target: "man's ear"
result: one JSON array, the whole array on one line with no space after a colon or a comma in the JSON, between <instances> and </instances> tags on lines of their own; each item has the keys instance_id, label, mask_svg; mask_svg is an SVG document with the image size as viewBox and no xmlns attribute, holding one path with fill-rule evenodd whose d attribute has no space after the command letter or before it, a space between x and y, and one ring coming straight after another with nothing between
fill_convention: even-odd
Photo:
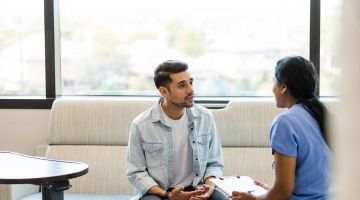
<instances>
[{"instance_id":1,"label":"man's ear","mask_svg":"<svg viewBox=\"0 0 360 200\"><path fill-rule=\"evenodd\" d=\"M160 86L159 89L160 94L163 96L165 96L169 93L167 88L162 86Z\"/></svg>"}]
</instances>

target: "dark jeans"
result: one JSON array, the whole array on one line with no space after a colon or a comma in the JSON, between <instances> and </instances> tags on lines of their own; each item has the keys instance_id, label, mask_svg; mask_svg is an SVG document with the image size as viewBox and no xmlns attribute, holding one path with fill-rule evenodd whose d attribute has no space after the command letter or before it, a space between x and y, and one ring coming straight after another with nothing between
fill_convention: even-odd
<instances>
[{"instance_id":1,"label":"dark jeans","mask_svg":"<svg viewBox=\"0 0 360 200\"><path fill-rule=\"evenodd\" d=\"M224 194L220 192L215 189L213 193L208 200L229 200ZM141 200L161 200L161 198L157 196L153 195L146 195L142 197ZM190 189L192 188L187 187L183 190L187 191L191 191L196 190L194 188L191 190ZM170 192L173 189L169 189Z\"/></svg>"}]
</instances>

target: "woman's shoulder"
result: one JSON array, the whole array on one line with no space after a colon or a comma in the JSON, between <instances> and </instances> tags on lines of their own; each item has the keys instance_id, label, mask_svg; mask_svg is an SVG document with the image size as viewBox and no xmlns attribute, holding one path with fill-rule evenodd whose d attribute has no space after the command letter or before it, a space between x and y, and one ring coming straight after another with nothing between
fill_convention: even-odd
<instances>
[{"instance_id":1,"label":"woman's shoulder","mask_svg":"<svg viewBox=\"0 0 360 200\"><path fill-rule=\"evenodd\" d=\"M273 122L284 122L289 121L289 120L293 114L294 113L290 112L290 110L287 110L279 114L274 118Z\"/></svg>"},{"instance_id":2,"label":"woman's shoulder","mask_svg":"<svg viewBox=\"0 0 360 200\"><path fill-rule=\"evenodd\" d=\"M279 114L274 118L273 123L273 124L278 123L287 124L291 124L294 122L301 120L303 114L302 113L304 109L296 105L296 107L293 107Z\"/></svg>"}]
</instances>

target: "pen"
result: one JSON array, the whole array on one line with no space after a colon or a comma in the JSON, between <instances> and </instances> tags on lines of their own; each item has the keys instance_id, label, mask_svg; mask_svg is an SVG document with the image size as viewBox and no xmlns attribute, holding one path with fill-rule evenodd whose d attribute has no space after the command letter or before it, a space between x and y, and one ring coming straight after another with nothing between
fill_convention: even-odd
<instances>
[{"instance_id":1,"label":"pen","mask_svg":"<svg viewBox=\"0 0 360 200\"><path fill-rule=\"evenodd\" d=\"M250 194L251 194L251 193L255 191L256 190L250 190L246 192ZM234 196L227 196L227 198L232 198Z\"/></svg>"}]
</instances>

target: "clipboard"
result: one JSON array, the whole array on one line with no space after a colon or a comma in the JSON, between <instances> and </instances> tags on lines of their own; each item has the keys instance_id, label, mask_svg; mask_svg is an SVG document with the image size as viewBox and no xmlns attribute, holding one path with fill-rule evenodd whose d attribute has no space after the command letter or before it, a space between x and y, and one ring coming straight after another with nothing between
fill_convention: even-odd
<instances>
[{"instance_id":1,"label":"clipboard","mask_svg":"<svg viewBox=\"0 0 360 200\"><path fill-rule=\"evenodd\" d=\"M232 192L234 191L247 192L252 194L255 196L259 196L264 194L268 192L268 191L260 186L256 185L251 177L247 176L227 176L225 177L215 178L211 178L210 181L214 183L218 191L222 192L223 193L228 197L232 196Z\"/></svg>"}]
</instances>

